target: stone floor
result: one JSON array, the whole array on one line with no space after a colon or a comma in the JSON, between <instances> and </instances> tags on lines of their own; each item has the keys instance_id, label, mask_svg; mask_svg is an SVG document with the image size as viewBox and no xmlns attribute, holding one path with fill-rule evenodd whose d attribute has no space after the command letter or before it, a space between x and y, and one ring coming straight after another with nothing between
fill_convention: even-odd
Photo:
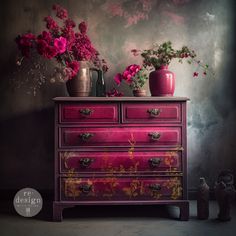
<instances>
[{"instance_id":1,"label":"stone floor","mask_svg":"<svg viewBox=\"0 0 236 236\"><path fill-rule=\"evenodd\" d=\"M236 206L233 206L231 213L232 219L228 222L220 222L216 220L218 209L216 202L210 202L210 215L209 219L204 221L196 219L196 201L190 201L190 220L186 222L177 220L179 212L178 208L161 206L109 206L103 207L99 206L77 207L64 210L64 218L63 222L51 222L51 203L45 203L42 211L36 218L24 218L16 214L11 203L7 203L1 202L0 207L0 236L50 236L54 235L59 236L74 236L78 235L85 236L167 236L217 236L236 236Z\"/></svg>"}]
</instances>

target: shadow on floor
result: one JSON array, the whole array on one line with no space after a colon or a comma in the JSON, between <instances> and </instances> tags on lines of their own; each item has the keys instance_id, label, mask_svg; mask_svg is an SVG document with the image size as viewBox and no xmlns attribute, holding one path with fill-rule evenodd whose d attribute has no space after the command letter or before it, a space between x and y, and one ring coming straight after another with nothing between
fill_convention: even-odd
<instances>
[{"instance_id":1,"label":"shadow on floor","mask_svg":"<svg viewBox=\"0 0 236 236\"><path fill-rule=\"evenodd\" d=\"M112 206L77 206L70 208L64 209L63 214L63 219L86 218L106 218L111 217L116 218L123 217L132 218L136 217L155 218L160 218L177 219L179 215L179 209L173 206L157 205L147 205L143 206L139 205L119 206L114 205ZM43 207L40 213L36 216L31 219L36 219L44 221L52 221L52 201L46 201L43 203ZM17 215L17 214L13 206L12 202L5 202L1 208L1 212L5 215Z\"/></svg>"}]
</instances>

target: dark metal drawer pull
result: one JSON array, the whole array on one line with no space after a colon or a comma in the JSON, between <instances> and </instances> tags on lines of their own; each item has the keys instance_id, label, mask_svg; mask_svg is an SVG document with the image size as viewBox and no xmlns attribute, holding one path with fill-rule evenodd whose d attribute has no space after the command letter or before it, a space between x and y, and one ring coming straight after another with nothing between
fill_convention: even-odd
<instances>
[{"instance_id":1,"label":"dark metal drawer pull","mask_svg":"<svg viewBox=\"0 0 236 236\"><path fill-rule=\"evenodd\" d=\"M95 159L87 158L82 158L78 161L80 162L80 166L83 168L86 168L90 166L94 160Z\"/></svg>"},{"instance_id":2,"label":"dark metal drawer pull","mask_svg":"<svg viewBox=\"0 0 236 236\"><path fill-rule=\"evenodd\" d=\"M152 158L148 160L150 167L154 168L152 167L158 167L160 165L161 161L161 159L159 158Z\"/></svg>"},{"instance_id":3,"label":"dark metal drawer pull","mask_svg":"<svg viewBox=\"0 0 236 236\"><path fill-rule=\"evenodd\" d=\"M82 133L81 135L80 133L80 138L84 141L86 142L87 141L95 135L91 133Z\"/></svg>"},{"instance_id":4,"label":"dark metal drawer pull","mask_svg":"<svg viewBox=\"0 0 236 236\"><path fill-rule=\"evenodd\" d=\"M161 189L161 185L159 184L150 184L149 187L150 190L155 191L160 191Z\"/></svg>"},{"instance_id":5,"label":"dark metal drawer pull","mask_svg":"<svg viewBox=\"0 0 236 236\"><path fill-rule=\"evenodd\" d=\"M90 116L93 112L93 110L88 108L83 108L85 109L81 109L79 110L80 114L87 116Z\"/></svg>"},{"instance_id":6,"label":"dark metal drawer pull","mask_svg":"<svg viewBox=\"0 0 236 236\"><path fill-rule=\"evenodd\" d=\"M147 111L150 115L152 117L156 117L160 115L161 110L159 109L154 108L152 109L148 109Z\"/></svg>"},{"instance_id":7,"label":"dark metal drawer pull","mask_svg":"<svg viewBox=\"0 0 236 236\"><path fill-rule=\"evenodd\" d=\"M156 141L160 139L161 135L160 133L156 132L152 132L147 135L150 136L153 141Z\"/></svg>"},{"instance_id":8,"label":"dark metal drawer pull","mask_svg":"<svg viewBox=\"0 0 236 236\"><path fill-rule=\"evenodd\" d=\"M92 185L86 184L79 186L80 191L81 191L85 194L89 194L87 193L91 192L92 188Z\"/></svg>"}]
</instances>

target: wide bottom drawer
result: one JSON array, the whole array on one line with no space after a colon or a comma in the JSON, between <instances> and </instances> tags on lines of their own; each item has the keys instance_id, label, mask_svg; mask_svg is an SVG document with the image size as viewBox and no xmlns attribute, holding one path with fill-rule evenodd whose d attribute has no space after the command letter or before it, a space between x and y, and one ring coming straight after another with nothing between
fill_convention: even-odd
<instances>
[{"instance_id":1,"label":"wide bottom drawer","mask_svg":"<svg viewBox=\"0 0 236 236\"><path fill-rule=\"evenodd\" d=\"M156 177L144 178L140 177L134 178L118 178L114 177L94 178L75 178L61 178L61 200L78 201L93 201L116 200L171 200L182 199L182 177Z\"/></svg>"},{"instance_id":2,"label":"wide bottom drawer","mask_svg":"<svg viewBox=\"0 0 236 236\"><path fill-rule=\"evenodd\" d=\"M59 152L60 164L60 169L61 173L99 173L103 172L125 174L129 173L146 172L151 173L165 171L163 172L181 171L181 152L173 151L144 151L146 152L135 151L132 149L130 149L126 152L109 152L111 151L103 152Z\"/></svg>"}]
</instances>

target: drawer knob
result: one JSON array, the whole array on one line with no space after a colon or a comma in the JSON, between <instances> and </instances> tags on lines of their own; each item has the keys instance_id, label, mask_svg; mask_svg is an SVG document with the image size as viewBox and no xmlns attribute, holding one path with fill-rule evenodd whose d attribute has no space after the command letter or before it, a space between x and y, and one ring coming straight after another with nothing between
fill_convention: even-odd
<instances>
[{"instance_id":1,"label":"drawer knob","mask_svg":"<svg viewBox=\"0 0 236 236\"><path fill-rule=\"evenodd\" d=\"M152 117L156 117L160 115L161 110L159 109L154 108L152 109L148 109L147 111L150 115Z\"/></svg>"},{"instance_id":2,"label":"drawer knob","mask_svg":"<svg viewBox=\"0 0 236 236\"><path fill-rule=\"evenodd\" d=\"M80 162L80 166L83 168L86 168L90 166L94 160L95 159L87 158L82 158L78 161Z\"/></svg>"},{"instance_id":3,"label":"drawer knob","mask_svg":"<svg viewBox=\"0 0 236 236\"><path fill-rule=\"evenodd\" d=\"M79 185L79 190L83 192L85 194L89 194L87 193L91 192L92 188L92 185L87 184L84 184L80 186Z\"/></svg>"},{"instance_id":4,"label":"drawer knob","mask_svg":"<svg viewBox=\"0 0 236 236\"><path fill-rule=\"evenodd\" d=\"M160 165L161 161L161 159L159 158L152 158L148 160L150 167L155 168L153 167L158 167Z\"/></svg>"},{"instance_id":5,"label":"drawer knob","mask_svg":"<svg viewBox=\"0 0 236 236\"><path fill-rule=\"evenodd\" d=\"M161 189L161 185L159 184L150 184L149 187L150 190L156 192L156 191L160 191Z\"/></svg>"},{"instance_id":6,"label":"drawer knob","mask_svg":"<svg viewBox=\"0 0 236 236\"><path fill-rule=\"evenodd\" d=\"M85 109L80 109L79 113L80 111L80 114L87 116L90 116L93 112L93 110L88 108L83 108Z\"/></svg>"},{"instance_id":7,"label":"drawer knob","mask_svg":"<svg viewBox=\"0 0 236 236\"><path fill-rule=\"evenodd\" d=\"M86 142L87 141L92 137L95 135L91 133L82 133L81 135L80 133L80 138L84 141Z\"/></svg>"},{"instance_id":8,"label":"drawer knob","mask_svg":"<svg viewBox=\"0 0 236 236\"><path fill-rule=\"evenodd\" d=\"M152 132L147 135L152 138L151 139L151 140L156 141L160 139L161 135L160 133L156 132Z\"/></svg>"}]
</instances>

